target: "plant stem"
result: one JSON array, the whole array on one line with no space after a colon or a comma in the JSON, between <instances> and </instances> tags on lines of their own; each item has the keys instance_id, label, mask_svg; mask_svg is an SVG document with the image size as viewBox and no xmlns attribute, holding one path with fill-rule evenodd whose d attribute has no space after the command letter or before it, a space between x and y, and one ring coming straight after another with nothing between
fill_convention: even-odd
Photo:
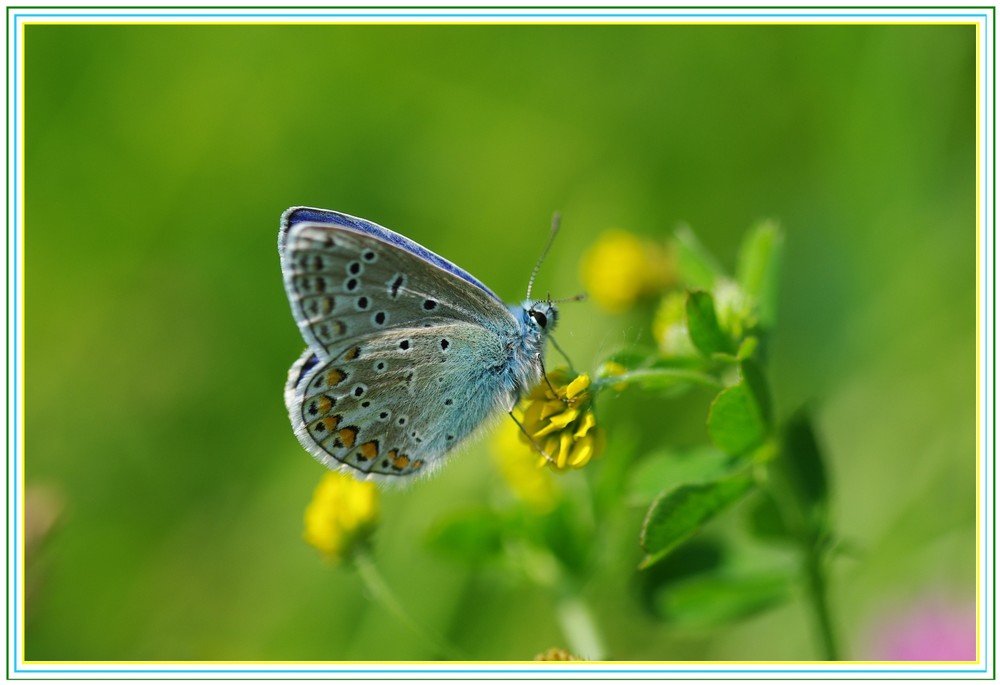
<instances>
[{"instance_id":1,"label":"plant stem","mask_svg":"<svg viewBox=\"0 0 1000 685\"><path fill-rule=\"evenodd\" d=\"M557 602L557 617L563 633L567 640L570 651L576 655L592 661L604 660L606 651L591 610L584 600L577 595L566 595Z\"/></svg>"},{"instance_id":2,"label":"plant stem","mask_svg":"<svg viewBox=\"0 0 1000 685\"><path fill-rule=\"evenodd\" d=\"M669 383L692 383L715 388L722 387L722 383L717 379L707 374L686 369L637 369L614 376L610 376L594 380L591 385L594 390L623 383L627 384L637 382L654 383L658 382Z\"/></svg>"},{"instance_id":3,"label":"plant stem","mask_svg":"<svg viewBox=\"0 0 1000 685\"><path fill-rule=\"evenodd\" d=\"M812 606L815 621L822 645L823 656L825 660L835 661L840 659L839 652L834 633L826 586L826 577L822 566L821 551L816 544L807 544L804 549L804 563L809 599Z\"/></svg>"},{"instance_id":4,"label":"plant stem","mask_svg":"<svg viewBox=\"0 0 1000 685\"><path fill-rule=\"evenodd\" d=\"M428 644L434 648L443 655L452 660L464 660L463 655L445 639L413 619L406 611L388 586L367 549L360 549L353 556L353 561L360 577L365 586L374 599Z\"/></svg>"}]
</instances>

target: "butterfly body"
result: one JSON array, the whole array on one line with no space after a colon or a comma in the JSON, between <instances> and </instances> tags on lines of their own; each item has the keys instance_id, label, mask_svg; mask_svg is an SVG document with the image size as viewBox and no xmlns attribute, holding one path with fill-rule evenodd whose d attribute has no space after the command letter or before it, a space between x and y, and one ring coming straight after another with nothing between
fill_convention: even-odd
<instances>
[{"instance_id":1,"label":"butterfly body","mask_svg":"<svg viewBox=\"0 0 1000 685\"><path fill-rule=\"evenodd\" d=\"M508 306L472 275L407 238L363 219L327 210L292 208L283 215L278 245L285 285L292 311L308 347L290 371L284 397L294 431L305 449L327 466L367 479L396 481L435 470L458 445L494 417L506 412L541 379L546 333L554 327L557 312L551 303L530 301Z\"/></svg>"}]
</instances>

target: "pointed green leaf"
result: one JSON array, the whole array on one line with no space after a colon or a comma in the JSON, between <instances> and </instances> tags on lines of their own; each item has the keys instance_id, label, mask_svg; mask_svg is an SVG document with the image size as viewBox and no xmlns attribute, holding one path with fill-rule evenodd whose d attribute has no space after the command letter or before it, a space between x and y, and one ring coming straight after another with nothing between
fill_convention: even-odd
<instances>
[{"instance_id":1,"label":"pointed green leaf","mask_svg":"<svg viewBox=\"0 0 1000 685\"><path fill-rule=\"evenodd\" d=\"M783 439L782 460L797 491L806 504L824 504L827 498L828 487L825 463L809 415L804 412L799 412L789 421L784 430Z\"/></svg>"},{"instance_id":2,"label":"pointed green leaf","mask_svg":"<svg viewBox=\"0 0 1000 685\"><path fill-rule=\"evenodd\" d=\"M704 246L700 243L691 229L685 225L675 231L673 243L675 247L674 251L681 283L687 287L707 289L714 287L717 278L725 274L723 270Z\"/></svg>"},{"instance_id":3,"label":"pointed green leaf","mask_svg":"<svg viewBox=\"0 0 1000 685\"><path fill-rule=\"evenodd\" d=\"M707 426L710 439L717 447L734 456L745 454L763 443L770 433L771 421L771 406L765 379L758 365L751 360L744 360L740 366L741 379L738 383L722 391L714 400L709 411Z\"/></svg>"},{"instance_id":4,"label":"pointed green leaf","mask_svg":"<svg viewBox=\"0 0 1000 685\"><path fill-rule=\"evenodd\" d=\"M795 536L794 532L788 528L773 497L765 492L761 492L754 502L748 518L750 530L754 536L762 540L779 543L794 541Z\"/></svg>"},{"instance_id":5,"label":"pointed green leaf","mask_svg":"<svg viewBox=\"0 0 1000 685\"><path fill-rule=\"evenodd\" d=\"M740 365L740 375L752 394L756 405L759 409L766 428L770 430L773 426L773 412L768 383L760 365L752 359L744 359Z\"/></svg>"},{"instance_id":6,"label":"pointed green leaf","mask_svg":"<svg viewBox=\"0 0 1000 685\"><path fill-rule=\"evenodd\" d=\"M737 267L737 280L747 294L756 300L758 309L758 320L764 328L771 328L775 322L777 306L777 288L783 242L783 233L774 221L763 221L752 227L745 237L738 256Z\"/></svg>"},{"instance_id":7,"label":"pointed green leaf","mask_svg":"<svg viewBox=\"0 0 1000 685\"><path fill-rule=\"evenodd\" d=\"M648 510L641 534L640 542L647 555L639 567L646 568L664 557L698 530L703 525L740 499L752 486L753 482L747 475L737 475L709 483L685 485L670 489L661 494Z\"/></svg>"},{"instance_id":8,"label":"pointed green leaf","mask_svg":"<svg viewBox=\"0 0 1000 685\"><path fill-rule=\"evenodd\" d=\"M750 359L758 349L759 345L759 339L753 336L749 336L741 341L736 357L741 360Z\"/></svg>"},{"instance_id":9,"label":"pointed green leaf","mask_svg":"<svg viewBox=\"0 0 1000 685\"><path fill-rule=\"evenodd\" d=\"M718 479L726 473L731 458L713 446L706 444L693 449L681 451L665 449L647 456L631 467L627 490L627 501L631 504L649 505L665 488L683 484L699 483Z\"/></svg>"},{"instance_id":10,"label":"pointed green leaf","mask_svg":"<svg viewBox=\"0 0 1000 685\"><path fill-rule=\"evenodd\" d=\"M785 602L791 597L792 579L782 572L759 572L741 576L696 576L665 587L656 598L656 605L659 615L674 624L688 628L707 629L729 624L736 620L748 617L773 608Z\"/></svg>"},{"instance_id":11,"label":"pointed green leaf","mask_svg":"<svg viewBox=\"0 0 1000 685\"><path fill-rule=\"evenodd\" d=\"M721 329L716 314L714 300L711 294L704 291L697 290L688 292L686 305L687 319L689 336L695 347L705 356L710 356L714 353L731 353L733 349L732 343L727 335Z\"/></svg>"}]
</instances>

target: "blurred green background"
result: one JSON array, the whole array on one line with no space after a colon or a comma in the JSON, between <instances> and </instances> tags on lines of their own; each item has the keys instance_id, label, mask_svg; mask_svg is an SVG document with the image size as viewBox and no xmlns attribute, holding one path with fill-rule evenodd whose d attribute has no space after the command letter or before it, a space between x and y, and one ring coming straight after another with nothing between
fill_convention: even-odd
<instances>
[{"instance_id":1,"label":"blurred green background","mask_svg":"<svg viewBox=\"0 0 1000 685\"><path fill-rule=\"evenodd\" d=\"M769 369L781 415L811 400L830 460L835 526L856 552L835 566L831 594L847 656L861 659L879 617L933 595L965 608L975 602L976 254L975 28L968 26L35 26L25 31L26 479L35 519L57 517L31 550L25 643L28 660L316 660L433 658L433 651L368 598L350 569L327 567L301 539L303 509L324 470L296 443L281 400L285 374L303 348L283 291L275 244L280 211L296 203L342 210L396 229L468 269L509 302L520 299L555 209L563 212L563 231L540 275L539 288L565 297L581 290L577 262L601 231L614 227L664 237L683 221L730 267L744 229L764 216L780 220L787 236L778 325ZM479 441L434 479L385 493L374 557L409 611L476 659L528 659L546 648L565 645L549 596L498 567L471 568L435 556L421 543L430 524L449 511L498 497L497 466ZM719 630L691 634L649 616L637 600L638 529L643 509L623 512L633 536L608 551L620 558L584 586L613 659L815 659L809 617L800 602ZM649 319L602 314L586 303L564 306L559 341L585 368L617 346L648 337ZM633 425L647 445L704 443L705 402L655 400L635 394L611 402L658 418Z\"/></svg>"}]
</instances>

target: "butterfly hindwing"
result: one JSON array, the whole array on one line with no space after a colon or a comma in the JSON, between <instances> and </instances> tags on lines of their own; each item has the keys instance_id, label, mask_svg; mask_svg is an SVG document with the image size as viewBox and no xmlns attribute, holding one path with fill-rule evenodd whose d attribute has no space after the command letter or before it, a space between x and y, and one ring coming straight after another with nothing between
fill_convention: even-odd
<instances>
[{"instance_id":1,"label":"butterfly hindwing","mask_svg":"<svg viewBox=\"0 0 1000 685\"><path fill-rule=\"evenodd\" d=\"M324 361L308 349L293 368L286 391L286 401L295 431L303 445L326 466L352 471L356 475L383 481L431 471L443 464L448 453L498 409L510 405L512 399L496 378L496 360L503 357L502 341L480 325L456 322L380 331L354 342L332 359Z\"/></svg>"},{"instance_id":2,"label":"butterfly hindwing","mask_svg":"<svg viewBox=\"0 0 1000 685\"><path fill-rule=\"evenodd\" d=\"M509 311L487 290L472 286L461 278L396 245L349 228L320 223L297 223L289 228L283 244L281 256L286 289L295 318L308 344L327 359L342 354L351 342L394 329L418 326L432 326L452 321L465 321L489 328L514 329L518 324Z\"/></svg>"}]
</instances>

